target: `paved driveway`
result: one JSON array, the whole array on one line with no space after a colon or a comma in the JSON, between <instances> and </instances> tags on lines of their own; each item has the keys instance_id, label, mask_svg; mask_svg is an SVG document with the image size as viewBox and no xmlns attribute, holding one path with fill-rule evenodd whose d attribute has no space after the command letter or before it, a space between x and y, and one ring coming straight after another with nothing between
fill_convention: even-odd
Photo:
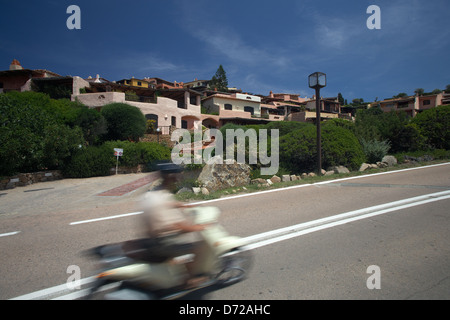
<instances>
[{"instance_id":1,"label":"paved driveway","mask_svg":"<svg viewBox=\"0 0 450 320\"><path fill-rule=\"evenodd\" d=\"M84 179L66 179L39 183L13 189L5 190L0 190L0 218L13 215L17 216L37 214L46 212L57 211L69 211L82 209L91 207L114 206L126 202L134 201L141 194L147 190L146 186L153 181L155 175L151 173L140 173L136 174L115 175L104 177L96 177Z\"/></svg>"}]
</instances>

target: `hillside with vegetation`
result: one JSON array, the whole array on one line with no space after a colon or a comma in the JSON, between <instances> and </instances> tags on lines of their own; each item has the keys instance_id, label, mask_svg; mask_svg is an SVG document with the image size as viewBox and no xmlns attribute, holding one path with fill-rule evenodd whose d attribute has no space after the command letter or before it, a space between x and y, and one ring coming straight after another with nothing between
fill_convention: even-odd
<instances>
[{"instance_id":1,"label":"hillside with vegetation","mask_svg":"<svg viewBox=\"0 0 450 320\"><path fill-rule=\"evenodd\" d=\"M171 149L163 143L141 141L145 133L149 128L145 118L137 108L126 104L118 103L105 106L99 111L66 99L54 100L44 93L30 92L11 92L0 95L0 176L9 176L22 172L33 172L45 170L61 170L65 177L86 177L106 175L110 174L110 169L115 166L114 148L124 149L124 154L119 160L121 166L147 165L155 161L170 159ZM417 156L427 154L436 159L448 159L450 154L450 106L446 105L427 110L412 118L407 117L405 113L385 113L378 108L357 110L355 122L339 119L327 120L322 127L322 150L323 168L342 164L355 171L364 162L374 163L381 160L386 154L395 154L400 161L407 155ZM256 129L268 129L269 136L266 142L270 151L270 129L279 129L279 146L280 172L300 173L314 169L316 165L316 133L314 124L282 121L259 125L240 126L229 124L221 128L224 133L226 129ZM253 176L257 176L262 164L252 164Z\"/></svg>"}]
</instances>

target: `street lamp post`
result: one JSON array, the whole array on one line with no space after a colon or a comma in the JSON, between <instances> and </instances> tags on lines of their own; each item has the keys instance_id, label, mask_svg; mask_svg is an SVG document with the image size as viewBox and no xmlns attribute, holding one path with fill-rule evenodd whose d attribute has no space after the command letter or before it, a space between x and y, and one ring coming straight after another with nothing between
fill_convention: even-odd
<instances>
[{"instance_id":1,"label":"street lamp post","mask_svg":"<svg viewBox=\"0 0 450 320\"><path fill-rule=\"evenodd\" d=\"M157 142L159 145L159 137L161 129L159 127L156 129L157 135Z\"/></svg>"},{"instance_id":2,"label":"street lamp post","mask_svg":"<svg viewBox=\"0 0 450 320\"><path fill-rule=\"evenodd\" d=\"M308 76L309 87L315 89L316 101L316 120L317 134L316 138L317 148L317 165L318 175L321 175L322 166L321 145L321 137L320 118L321 120L320 111L321 104L320 97L320 88L326 87L326 73L316 72Z\"/></svg>"}]
</instances>

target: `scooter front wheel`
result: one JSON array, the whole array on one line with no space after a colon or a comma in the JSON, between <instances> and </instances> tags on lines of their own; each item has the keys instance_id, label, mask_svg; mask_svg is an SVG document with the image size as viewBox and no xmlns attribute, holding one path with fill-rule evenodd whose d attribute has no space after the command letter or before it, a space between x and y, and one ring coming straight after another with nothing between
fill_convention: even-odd
<instances>
[{"instance_id":1,"label":"scooter front wheel","mask_svg":"<svg viewBox=\"0 0 450 320\"><path fill-rule=\"evenodd\" d=\"M241 281L245 279L251 267L252 263L252 255L250 251L246 250L242 250L239 248L237 248L221 256L219 262L219 269L220 271L216 274L215 279L218 285L225 286L231 285Z\"/></svg>"}]
</instances>

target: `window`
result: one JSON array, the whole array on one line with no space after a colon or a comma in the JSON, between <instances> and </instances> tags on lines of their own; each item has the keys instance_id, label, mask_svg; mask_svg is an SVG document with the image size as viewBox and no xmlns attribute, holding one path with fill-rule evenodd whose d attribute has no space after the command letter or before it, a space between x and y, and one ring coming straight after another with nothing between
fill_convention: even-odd
<instances>
[{"instance_id":1,"label":"window","mask_svg":"<svg viewBox=\"0 0 450 320\"><path fill-rule=\"evenodd\" d=\"M424 100L423 103L424 107L426 105L430 105L431 103L431 101L429 100Z\"/></svg>"},{"instance_id":2,"label":"window","mask_svg":"<svg viewBox=\"0 0 450 320\"><path fill-rule=\"evenodd\" d=\"M154 122L153 126L155 129L155 131L158 126L158 115L154 114L146 114L145 117L148 120L153 120Z\"/></svg>"},{"instance_id":3,"label":"window","mask_svg":"<svg viewBox=\"0 0 450 320\"><path fill-rule=\"evenodd\" d=\"M171 118L171 125L175 127L176 127L176 118L177 117L173 116Z\"/></svg>"},{"instance_id":4,"label":"window","mask_svg":"<svg viewBox=\"0 0 450 320\"><path fill-rule=\"evenodd\" d=\"M249 106L244 106L244 111L246 112L250 112L252 116L254 113L254 108Z\"/></svg>"},{"instance_id":5,"label":"window","mask_svg":"<svg viewBox=\"0 0 450 320\"><path fill-rule=\"evenodd\" d=\"M137 82L138 86L142 86L142 82L139 81Z\"/></svg>"},{"instance_id":6,"label":"window","mask_svg":"<svg viewBox=\"0 0 450 320\"><path fill-rule=\"evenodd\" d=\"M224 110L232 110L232 105L230 104L225 104L224 108L226 109Z\"/></svg>"}]
</instances>

